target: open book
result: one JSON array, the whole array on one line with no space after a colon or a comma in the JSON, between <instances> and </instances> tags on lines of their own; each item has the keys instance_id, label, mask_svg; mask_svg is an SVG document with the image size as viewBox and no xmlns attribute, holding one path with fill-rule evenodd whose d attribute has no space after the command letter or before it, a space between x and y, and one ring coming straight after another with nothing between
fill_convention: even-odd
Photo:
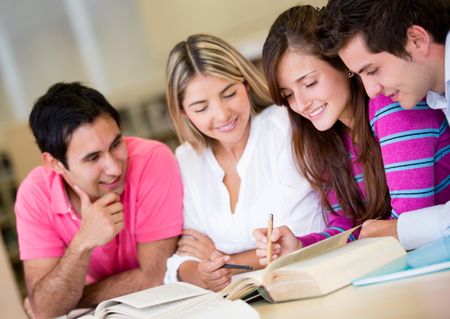
<instances>
[{"instance_id":1,"label":"open book","mask_svg":"<svg viewBox=\"0 0 450 319\"><path fill-rule=\"evenodd\" d=\"M259 314L250 306L241 300L232 301L224 298L222 294L212 292L190 284L180 282L159 286L108 300L101 302L93 311L79 318L90 319L113 318L153 319L162 318L168 319L173 318L194 319L224 318L222 319L236 318L240 317L254 319L259 318Z\"/></svg>"},{"instance_id":2,"label":"open book","mask_svg":"<svg viewBox=\"0 0 450 319\"><path fill-rule=\"evenodd\" d=\"M269 264L265 269L238 275L234 279L232 283L221 292L230 300L245 299L257 293L270 302L278 302L320 296L327 294L350 284L352 280L360 277L406 254L399 242L392 237L384 237L360 239L346 244L349 236L356 228L347 231L287 255L283 256Z\"/></svg>"}]
</instances>

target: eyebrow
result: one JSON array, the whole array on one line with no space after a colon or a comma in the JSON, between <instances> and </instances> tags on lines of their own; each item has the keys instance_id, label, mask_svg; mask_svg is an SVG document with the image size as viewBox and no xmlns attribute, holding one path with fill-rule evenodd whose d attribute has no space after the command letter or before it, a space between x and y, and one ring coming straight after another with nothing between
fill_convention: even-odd
<instances>
[{"instance_id":1,"label":"eyebrow","mask_svg":"<svg viewBox=\"0 0 450 319\"><path fill-rule=\"evenodd\" d=\"M238 83L231 83L229 84L223 89L219 92L219 95L221 95L225 92L231 87L237 84ZM187 106L190 107L191 107L197 104L205 103L208 101L204 100L199 100L197 101L192 102Z\"/></svg>"},{"instance_id":2,"label":"eyebrow","mask_svg":"<svg viewBox=\"0 0 450 319\"><path fill-rule=\"evenodd\" d=\"M309 72L300 77L293 82L297 83L303 80L308 76L313 73L317 71L315 70L313 70ZM288 88L282 88L281 86L280 90L285 90Z\"/></svg>"},{"instance_id":3,"label":"eyebrow","mask_svg":"<svg viewBox=\"0 0 450 319\"><path fill-rule=\"evenodd\" d=\"M114 145L122 138L122 134L120 133L118 133L110 145L109 149L111 149L113 146Z\"/></svg>"},{"instance_id":4,"label":"eyebrow","mask_svg":"<svg viewBox=\"0 0 450 319\"><path fill-rule=\"evenodd\" d=\"M89 158L90 158L101 153L101 151L96 151L94 152L88 153L88 154L84 156L82 160L85 161L89 160ZM122 138L122 134L120 133L118 133L110 145L109 148L109 149L113 148L111 147L116 144L118 140L120 140Z\"/></svg>"},{"instance_id":5,"label":"eyebrow","mask_svg":"<svg viewBox=\"0 0 450 319\"><path fill-rule=\"evenodd\" d=\"M364 65L357 73L357 74L361 74L363 72L373 64L370 63L368 63Z\"/></svg>"},{"instance_id":6,"label":"eyebrow","mask_svg":"<svg viewBox=\"0 0 450 319\"><path fill-rule=\"evenodd\" d=\"M295 82L299 82L306 78L307 76L315 72L317 70L313 70L309 72L297 79Z\"/></svg>"}]
</instances>

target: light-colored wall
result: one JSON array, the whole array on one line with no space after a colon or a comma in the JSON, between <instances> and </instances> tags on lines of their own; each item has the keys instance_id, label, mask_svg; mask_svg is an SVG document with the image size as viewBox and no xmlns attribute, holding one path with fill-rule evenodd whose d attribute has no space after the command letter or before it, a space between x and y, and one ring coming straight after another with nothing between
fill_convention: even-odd
<instances>
[{"instance_id":1,"label":"light-colored wall","mask_svg":"<svg viewBox=\"0 0 450 319\"><path fill-rule=\"evenodd\" d=\"M4 140L3 133L6 126L26 121L32 103L53 83L60 81L83 81L98 88L120 106L162 93L164 89L164 70L167 54L175 43L186 38L189 34L203 32L219 35L238 47L247 55L257 54L271 24L279 13L293 5L297 4L299 0L167 0L163 1L151 0L24 0L20 1L0 0L0 146ZM320 7L327 1L303 1ZM74 7L78 7L77 14L73 15Z\"/></svg>"},{"instance_id":2,"label":"light-colored wall","mask_svg":"<svg viewBox=\"0 0 450 319\"><path fill-rule=\"evenodd\" d=\"M141 14L142 14L148 42L154 57L152 61L154 76L157 85L154 89L159 91L165 89L160 85L164 83L164 69L167 57L172 47L178 42L185 39L190 35L196 33L211 33L219 36L236 46L247 56L253 56L260 53L265 38L271 25L279 14L288 8L299 3L299 0L226 0L188 0L151 1L139 0ZM326 1L317 0L304 2L319 6L325 5Z\"/></svg>"},{"instance_id":3,"label":"light-colored wall","mask_svg":"<svg viewBox=\"0 0 450 319\"><path fill-rule=\"evenodd\" d=\"M170 50L176 43L195 33L210 33L220 36L234 45L248 57L252 58L260 55L263 42L272 23L281 12L298 3L298 0L159 0L20 0L0 0L0 149L9 149L20 180L30 168L40 163L39 153L28 133L16 134L18 128L25 127L30 109L36 98L44 93L52 83L63 81L81 81L98 89L118 108L135 106L147 99L160 95L164 92L165 64ZM317 6L325 5L325 0L304 1ZM15 145L22 145L21 149L16 152L10 150ZM22 136L24 141L16 140Z\"/></svg>"},{"instance_id":4,"label":"light-colored wall","mask_svg":"<svg viewBox=\"0 0 450 319\"><path fill-rule=\"evenodd\" d=\"M2 238L0 235L0 280L2 287L0 290L0 300L1 318L5 318L24 319L26 318L24 311L22 307L22 301L20 297L17 285L15 281L13 272L9 263L7 252Z\"/></svg>"}]
</instances>

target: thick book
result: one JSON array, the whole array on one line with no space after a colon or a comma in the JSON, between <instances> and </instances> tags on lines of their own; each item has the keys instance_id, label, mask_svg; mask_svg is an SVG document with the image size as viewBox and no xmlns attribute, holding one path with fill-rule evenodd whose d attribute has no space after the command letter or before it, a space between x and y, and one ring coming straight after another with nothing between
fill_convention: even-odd
<instances>
[{"instance_id":1,"label":"thick book","mask_svg":"<svg viewBox=\"0 0 450 319\"><path fill-rule=\"evenodd\" d=\"M231 284L221 292L231 300L241 299L248 300L258 294L268 301L272 303L326 295L338 289L351 284L353 280L362 276L406 254L399 241L392 237L382 237L362 239L347 243L348 238L355 228L342 233L287 255L283 256L269 264L265 269L238 275L234 279Z\"/></svg>"},{"instance_id":2,"label":"thick book","mask_svg":"<svg viewBox=\"0 0 450 319\"><path fill-rule=\"evenodd\" d=\"M359 286L395 280L416 276L439 271L450 269L450 237L445 237L434 241L434 242L409 252L405 255L382 267L373 271L366 275L353 281L353 285Z\"/></svg>"},{"instance_id":3,"label":"thick book","mask_svg":"<svg viewBox=\"0 0 450 319\"><path fill-rule=\"evenodd\" d=\"M255 319L259 318L259 313L242 300L232 301L224 298L222 294L213 292L187 283L179 282L155 287L104 301L98 304L95 309L79 318L90 319L115 318L150 319L170 318L197 319L224 318L222 319L237 318L246 318Z\"/></svg>"}]
</instances>

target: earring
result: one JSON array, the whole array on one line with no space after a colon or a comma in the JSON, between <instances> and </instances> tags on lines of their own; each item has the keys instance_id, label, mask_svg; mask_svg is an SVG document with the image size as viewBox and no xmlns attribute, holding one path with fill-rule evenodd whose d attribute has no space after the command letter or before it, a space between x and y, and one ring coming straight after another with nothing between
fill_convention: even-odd
<instances>
[{"instance_id":1,"label":"earring","mask_svg":"<svg viewBox=\"0 0 450 319\"><path fill-rule=\"evenodd\" d=\"M347 77L351 78L352 77L354 76L354 73L350 71L347 72Z\"/></svg>"}]
</instances>

